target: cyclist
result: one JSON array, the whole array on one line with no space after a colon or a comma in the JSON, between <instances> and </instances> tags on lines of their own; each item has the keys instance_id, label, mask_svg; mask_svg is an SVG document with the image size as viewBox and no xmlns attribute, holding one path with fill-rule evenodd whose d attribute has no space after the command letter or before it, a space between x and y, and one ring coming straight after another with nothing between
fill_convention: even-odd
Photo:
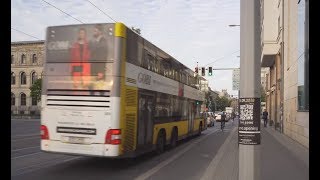
<instances>
[{"instance_id":1,"label":"cyclist","mask_svg":"<svg viewBox=\"0 0 320 180\"><path fill-rule=\"evenodd\" d=\"M225 112L222 112L221 117L221 129L223 132L225 125L226 116Z\"/></svg>"}]
</instances>

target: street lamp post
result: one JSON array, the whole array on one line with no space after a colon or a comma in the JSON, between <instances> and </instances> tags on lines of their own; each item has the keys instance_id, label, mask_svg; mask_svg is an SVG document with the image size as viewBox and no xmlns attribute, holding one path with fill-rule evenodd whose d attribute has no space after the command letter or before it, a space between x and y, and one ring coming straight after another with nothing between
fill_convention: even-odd
<instances>
[{"instance_id":1,"label":"street lamp post","mask_svg":"<svg viewBox=\"0 0 320 180\"><path fill-rule=\"evenodd\" d=\"M239 27L241 26L236 24L232 24L228 26L231 27L235 27L239 26Z\"/></svg>"},{"instance_id":2,"label":"street lamp post","mask_svg":"<svg viewBox=\"0 0 320 180\"><path fill-rule=\"evenodd\" d=\"M238 129L239 157L239 180L260 180L260 160L261 156L260 153L261 149L260 130L260 100L261 96L260 91L260 77L261 69L260 65L261 51L260 46L261 48L260 19L260 1L254 0L244 0L240 2L240 24L242 25L240 28L240 82L240 97L239 101L240 105L240 121Z\"/></svg>"}]
</instances>

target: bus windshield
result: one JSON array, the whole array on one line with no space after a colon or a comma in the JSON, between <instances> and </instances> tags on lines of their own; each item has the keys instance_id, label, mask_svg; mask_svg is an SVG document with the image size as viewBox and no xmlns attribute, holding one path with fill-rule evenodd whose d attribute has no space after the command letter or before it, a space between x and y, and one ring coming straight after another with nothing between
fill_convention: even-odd
<instances>
[{"instance_id":1,"label":"bus windshield","mask_svg":"<svg viewBox=\"0 0 320 180\"><path fill-rule=\"evenodd\" d=\"M114 36L113 34L114 24L88 24L86 25L76 25L49 27L47 28L46 55L46 65L45 69L46 75L46 89L83 90L103 90L110 89L109 86L112 86L112 63L114 59Z\"/></svg>"}]
</instances>

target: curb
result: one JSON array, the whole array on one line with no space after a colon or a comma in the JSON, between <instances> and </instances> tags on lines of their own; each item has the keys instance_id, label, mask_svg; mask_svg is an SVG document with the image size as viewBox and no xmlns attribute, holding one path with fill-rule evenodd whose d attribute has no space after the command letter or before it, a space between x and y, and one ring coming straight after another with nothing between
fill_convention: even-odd
<instances>
[{"instance_id":1,"label":"curb","mask_svg":"<svg viewBox=\"0 0 320 180\"><path fill-rule=\"evenodd\" d=\"M216 178L212 177L216 174L217 169L219 166L219 164L223 158L226 152L226 150L230 144L231 141L236 132L237 132L238 128L234 127L233 128L233 129L223 144L218 151L218 152L210 163L205 172L201 178L201 180L211 180Z\"/></svg>"}]
</instances>

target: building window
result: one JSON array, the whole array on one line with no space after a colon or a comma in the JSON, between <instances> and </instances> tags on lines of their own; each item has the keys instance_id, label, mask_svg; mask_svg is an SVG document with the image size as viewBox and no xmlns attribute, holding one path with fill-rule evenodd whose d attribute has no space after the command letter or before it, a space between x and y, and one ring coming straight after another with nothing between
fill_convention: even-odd
<instances>
[{"instance_id":1,"label":"building window","mask_svg":"<svg viewBox=\"0 0 320 180\"><path fill-rule=\"evenodd\" d=\"M13 72L11 72L11 85L14 85L16 80L15 73Z\"/></svg>"},{"instance_id":2,"label":"building window","mask_svg":"<svg viewBox=\"0 0 320 180\"><path fill-rule=\"evenodd\" d=\"M33 64L37 63L37 58L36 54L33 54L32 57L32 62Z\"/></svg>"},{"instance_id":3,"label":"building window","mask_svg":"<svg viewBox=\"0 0 320 180\"><path fill-rule=\"evenodd\" d=\"M11 106L15 106L15 97L14 93L11 93Z\"/></svg>"},{"instance_id":4,"label":"building window","mask_svg":"<svg viewBox=\"0 0 320 180\"><path fill-rule=\"evenodd\" d=\"M11 55L11 64L14 64L14 55Z\"/></svg>"},{"instance_id":5,"label":"building window","mask_svg":"<svg viewBox=\"0 0 320 180\"><path fill-rule=\"evenodd\" d=\"M32 106L36 106L37 104L37 99L32 97L31 100L32 98Z\"/></svg>"},{"instance_id":6,"label":"building window","mask_svg":"<svg viewBox=\"0 0 320 180\"><path fill-rule=\"evenodd\" d=\"M26 85L27 77L26 78L26 73L24 72L23 71L20 75L21 85Z\"/></svg>"},{"instance_id":7,"label":"building window","mask_svg":"<svg viewBox=\"0 0 320 180\"><path fill-rule=\"evenodd\" d=\"M20 105L22 106L26 106L26 94L22 93L21 92L20 99Z\"/></svg>"},{"instance_id":8,"label":"building window","mask_svg":"<svg viewBox=\"0 0 320 180\"><path fill-rule=\"evenodd\" d=\"M22 54L21 57L21 64L26 64L26 58L25 54Z\"/></svg>"},{"instance_id":9,"label":"building window","mask_svg":"<svg viewBox=\"0 0 320 180\"><path fill-rule=\"evenodd\" d=\"M37 73L36 72L32 72L31 77L31 83L34 84L37 79Z\"/></svg>"},{"instance_id":10,"label":"building window","mask_svg":"<svg viewBox=\"0 0 320 180\"><path fill-rule=\"evenodd\" d=\"M24 111L20 111L19 114L23 115L24 113Z\"/></svg>"},{"instance_id":11,"label":"building window","mask_svg":"<svg viewBox=\"0 0 320 180\"><path fill-rule=\"evenodd\" d=\"M297 62L298 66L298 85L297 89L298 93L298 101L297 106L298 104L298 110L309 110L309 28L308 11L308 4L306 5L305 1L301 1L298 5L298 58Z\"/></svg>"}]
</instances>

